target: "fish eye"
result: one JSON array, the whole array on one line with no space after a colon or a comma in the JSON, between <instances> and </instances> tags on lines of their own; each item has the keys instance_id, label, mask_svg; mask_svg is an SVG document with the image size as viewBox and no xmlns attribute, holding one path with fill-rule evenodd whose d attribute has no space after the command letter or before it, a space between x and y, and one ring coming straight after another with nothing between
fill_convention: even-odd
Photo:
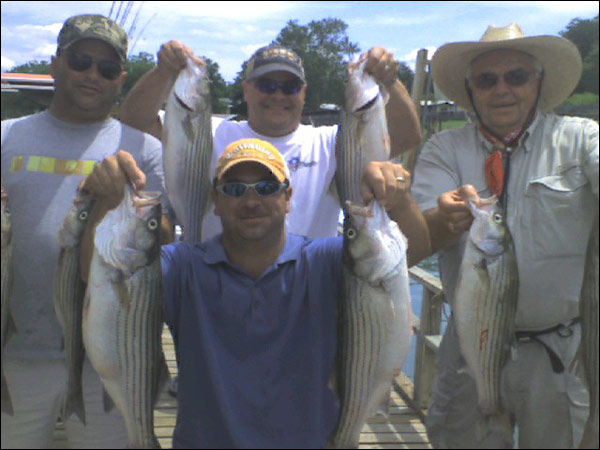
<instances>
[{"instance_id":1,"label":"fish eye","mask_svg":"<svg viewBox=\"0 0 600 450\"><path fill-rule=\"evenodd\" d=\"M495 223L499 224L503 222L503 216L501 214L497 213L498 214L494 214L493 219Z\"/></svg>"},{"instance_id":2,"label":"fish eye","mask_svg":"<svg viewBox=\"0 0 600 450\"><path fill-rule=\"evenodd\" d=\"M87 220L88 216L88 212L86 211L82 211L78 216L79 220L83 221Z\"/></svg>"},{"instance_id":3,"label":"fish eye","mask_svg":"<svg viewBox=\"0 0 600 450\"><path fill-rule=\"evenodd\" d=\"M151 218L147 223L148 229L150 229L152 231L156 230L158 227L158 220L155 218Z\"/></svg>"},{"instance_id":4,"label":"fish eye","mask_svg":"<svg viewBox=\"0 0 600 450\"><path fill-rule=\"evenodd\" d=\"M356 238L357 234L355 229L351 228L349 228L346 232L346 236L347 238L352 240L352 239Z\"/></svg>"}]
</instances>

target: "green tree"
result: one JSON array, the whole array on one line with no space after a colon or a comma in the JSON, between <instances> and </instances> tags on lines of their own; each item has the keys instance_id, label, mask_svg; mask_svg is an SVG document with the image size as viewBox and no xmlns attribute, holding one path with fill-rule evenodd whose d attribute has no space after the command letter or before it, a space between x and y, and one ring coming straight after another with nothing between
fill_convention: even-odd
<instances>
[{"instance_id":1,"label":"green tree","mask_svg":"<svg viewBox=\"0 0 600 450\"><path fill-rule=\"evenodd\" d=\"M318 108L320 104L326 103L343 104L344 92L344 80L346 72L346 62L361 50L357 44L350 42L347 33L348 25L339 19L327 18L317 21L312 21L305 26L299 25L296 20L288 22L286 26L281 30L274 43L284 46L293 50L302 58L308 85L305 110L313 110Z\"/></svg>"},{"instance_id":2,"label":"green tree","mask_svg":"<svg viewBox=\"0 0 600 450\"><path fill-rule=\"evenodd\" d=\"M290 20L272 43L291 49L299 55L303 62L308 87L305 106L306 111L318 109L320 105L326 103L343 104L344 94L344 81L346 70L346 62L350 59L360 50L357 44L350 42L346 33L348 26L342 21L338 19L327 18L319 21L312 21L307 25L299 25L297 20ZM242 82L244 78L246 63L244 63L233 84L230 85L230 94L232 101L232 112L245 116L247 111L246 105L243 99Z\"/></svg>"},{"instance_id":3,"label":"green tree","mask_svg":"<svg viewBox=\"0 0 600 450\"><path fill-rule=\"evenodd\" d=\"M583 62L583 72L580 82L575 90L575 93L590 92L598 94L599 90L598 84L599 64L598 54L599 36L599 15L592 19L574 19L567 25L566 30L559 33L562 37L569 39L576 45L581 55Z\"/></svg>"}]
</instances>

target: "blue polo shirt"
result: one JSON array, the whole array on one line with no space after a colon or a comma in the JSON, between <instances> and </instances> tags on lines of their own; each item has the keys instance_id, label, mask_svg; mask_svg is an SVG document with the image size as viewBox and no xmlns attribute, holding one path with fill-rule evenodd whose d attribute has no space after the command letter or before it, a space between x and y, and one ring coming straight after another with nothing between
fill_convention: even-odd
<instances>
[{"instance_id":1,"label":"blue polo shirt","mask_svg":"<svg viewBox=\"0 0 600 450\"><path fill-rule=\"evenodd\" d=\"M230 262L218 236L198 246L187 243L177 243L162 247L163 289L165 298L166 322L174 329L179 365L177 420L173 438L174 448L319 448L325 445L337 421L338 405L333 393L327 385L334 361L337 338L337 302L341 281L342 238L309 239L288 233L285 245L276 262L255 281Z\"/></svg>"}]
</instances>

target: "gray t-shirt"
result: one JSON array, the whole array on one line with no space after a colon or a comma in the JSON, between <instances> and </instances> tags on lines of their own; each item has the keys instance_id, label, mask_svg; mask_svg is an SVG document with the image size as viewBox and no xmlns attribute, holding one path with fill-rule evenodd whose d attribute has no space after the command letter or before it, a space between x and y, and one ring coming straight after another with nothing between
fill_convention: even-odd
<instances>
[{"instance_id":1,"label":"gray t-shirt","mask_svg":"<svg viewBox=\"0 0 600 450\"><path fill-rule=\"evenodd\" d=\"M61 356L64 348L63 334L54 311L52 295L52 280L59 253L57 233L73 201L80 181L92 171L94 164L119 150L130 152L147 178L146 190L164 192L161 142L153 137L125 125L113 119L89 125L67 123L54 118L48 111L17 119L2 121L1 132L1 162L2 184L8 196L12 222L14 278L11 300L11 309L18 331L7 344L7 355L28 358L52 358Z\"/></svg>"}]
</instances>

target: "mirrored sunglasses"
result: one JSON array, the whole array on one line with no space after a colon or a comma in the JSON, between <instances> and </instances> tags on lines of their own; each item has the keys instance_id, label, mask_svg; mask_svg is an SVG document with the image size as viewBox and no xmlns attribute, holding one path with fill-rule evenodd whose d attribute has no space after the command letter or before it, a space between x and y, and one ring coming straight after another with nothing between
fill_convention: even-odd
<instances>
[{"instance_id":1,"label":"mirrored sunglasses","mask_svg":"<svg viewBox=\"0 0 600 450\"><path fill-rule=\"evenodd\" d=\"M286 189L289 185L289 181L287 180L283 183L279 183L278 181L268 180L265 180L254 183L228 182L216 186L216 190L227 196L237 198L243 197L249 188L253 188L258 195L262 197L267 197L272 196Z\"/></svg>"},{"instance_id":2,"label":"mirrored sunglasses","mask_svg":"<svg viewBox=\"0 0 600 450\"><path fill-rule=\"evenodd\" d=\"M280 88L284 95L294 95L298 94L301 90L303 86L302 81L298 80L289 80L282 82L278 82L274 80L267 78L259 78L255 83L256 88L261 92L267 94L273 94Z\"/></svg>"},{"instance_id":3,"label":"mirrored sunglasses","mask_svg":"<svg viewBox=\"0 0 600 450\"><path fill-rule=\"evenodd\" d=\"M502 76L506 84L513 87L516 87L524 85L528 82L533 74L533 72L520 68L504 73ZM472 84L477 88L483 90L488 90L494 87L499 81L500 75L493 73L484 72L472 78Z\"/></svg>"},{"instance_id":4,"label":"mirrored sunglasses","mask_svg":"<svg viewBox=\"0 0 600 450\"><path fill-rule=\"evenodd\" d=\"M96 61L98 71L103 78L110 80L114 80L121 74L122 70L121 64L113 60L103 60L95 61L91 55L85 53L73 52L68 52L67 59L67 64L70 69L79 72L87 71Z\"/></svg>"}]
</instances>

